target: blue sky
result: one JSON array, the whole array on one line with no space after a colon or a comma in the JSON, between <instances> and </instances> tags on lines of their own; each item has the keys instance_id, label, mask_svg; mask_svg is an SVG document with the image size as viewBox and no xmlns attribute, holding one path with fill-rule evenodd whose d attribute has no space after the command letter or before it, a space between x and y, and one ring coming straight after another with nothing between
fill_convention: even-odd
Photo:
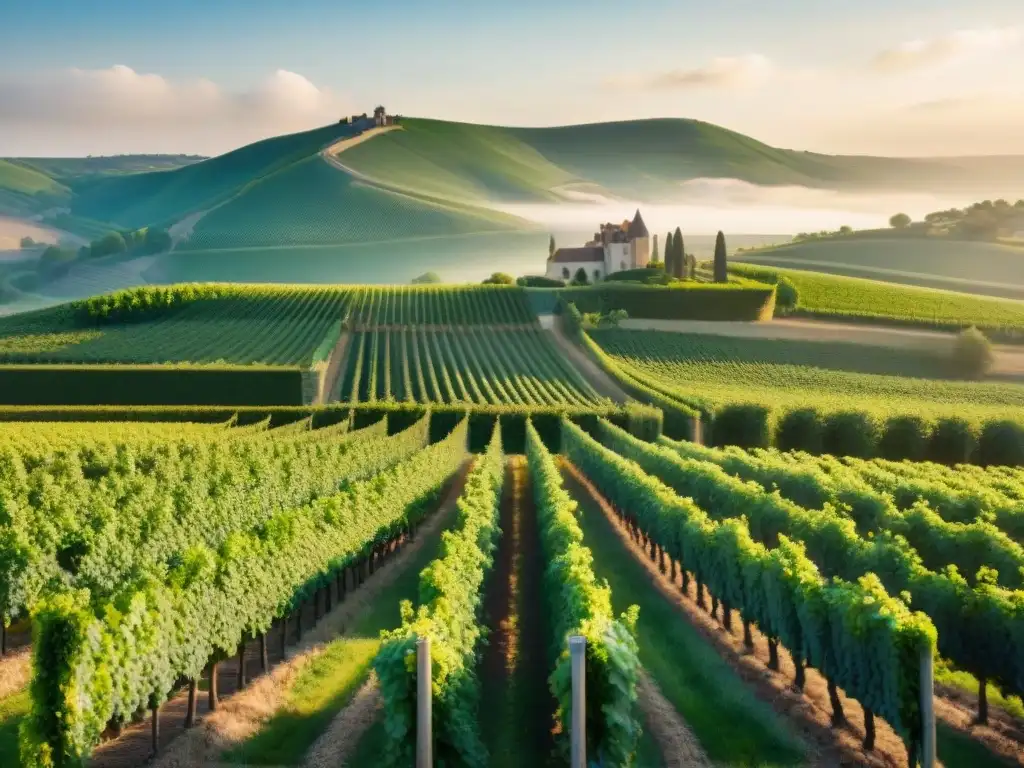
<instances>
[{"instance_id":1,"label":"blue sky","mask_svg":"<svg viewBox=\"0 0 1024 768\"><path fill-rule=\"evenodd\" d=\"M177 1L33 0L7 6L0 14L0 155L163 151L218 152L265 135L316 125L353 109L361 112L379 101L404 114L493 123L540 125L660 116L693 117L719 123L777 145L825 151L887 154L978 154L1024 151L1024 88L1013 73L1024 71L1024 3L1019 0L724 0L540 1L444 0L349 2L239 0Z\"/></svg>"}]
</instances>

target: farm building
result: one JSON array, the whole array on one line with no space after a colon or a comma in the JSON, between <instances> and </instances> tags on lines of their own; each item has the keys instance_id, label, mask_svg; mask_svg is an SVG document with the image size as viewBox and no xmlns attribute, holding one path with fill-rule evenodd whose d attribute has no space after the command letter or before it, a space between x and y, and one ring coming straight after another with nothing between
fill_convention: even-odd
<instances>
[{"instance_id":1,"label":"farm building","mask_svg":"<svg viewBox=\"0 0 1024 768\"><path fill-rule=\"evenodd\" d=\"M397 116L387 114L384 106L377 106L374 111L374 120L375 126L380 127L394 125L397 123Z\"/></svg>"},{"instance_id":2,"label":"farm building","mask_svg":"<svg viewBox=\"0 0 1024 768\"><path fill-rule=\"evenodd\" d=\"M548 278L565 280L572 279L582 267L590 281L595 282L614 272L646 266L650 259L650 237L649 232L638 208L632 221L626 220L620 224L610 223L602 224L599 232L595 233L593 239L582 247L558 248L548 260L546 274Z\"/></svg>"}]
</instances>

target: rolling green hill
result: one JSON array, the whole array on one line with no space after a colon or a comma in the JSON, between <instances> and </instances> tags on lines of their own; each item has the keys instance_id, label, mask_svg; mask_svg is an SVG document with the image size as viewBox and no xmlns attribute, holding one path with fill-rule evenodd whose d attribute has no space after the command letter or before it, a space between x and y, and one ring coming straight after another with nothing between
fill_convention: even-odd
<instances>
[{"instance_id":1,"label":"rolling green hill","mask_svg":"<svg viewBox=\"0 0 1024 768\"><path fill-rule=\"evenodd\" d=\"M235 198L202 218L182 248L192 250L261 247L285 245L324 245L354 242L374 242L426 236L456 235L517 228L516 219L480 209L434 203L426 199L387 192L359 181L326 163L317 155L291 165L259 181Z\"/></svg>"},{"instance_id":2,"label":"rolling green hill","mask_svg":"<svg viewBox=\"0 0 1024 768\"><path fill-rule=\"evenodd\" d=\"M72 212L89 218L114 222L125 227L134 228L155 224L169 224L190 214L211 207L235 194L247 185L295 162L315 154L326 145L355 131L350 125L333 124L316 130L273 138L250 145L218 157L171 171L95 179L78 187Z\"/></svg>"},{"instance_id":3,"label":"rolling green hill","mask_svg":"<svg viewBox=\"0 0 1024 768\"><path fill-rule=\"evenodd\" d=\"M733 178L761 185L801 185L825 189L885 189L967 191L1019 188L1024 169L1024 157L993 158L908 159L827 155L775 148L747 136L708 123L685 119L653 119L544 128L511 128L403 118L402 129L345 152L345 164L365 175L403 188L428 190L436 194L524 200L549 199L553 190L571 183L641 200L655 199L677 190L678 183L698 178Z\"/></svg>"},{"instance_id":4,"label":"rolling green hill","mask_svg":"<svg viewBox=\"0 0 1024 768\"><path fill-rule=\"evenodd\" d=\"M0 215L8 215L15 216L33 212L64 203L70 196L69 189L44 173L16 162L0 159Z\"/></svg>"},{"instance_id":5,"label":"rolling green hill","mask_svg":"<svg viewBox=\"0 0 1024 768\"><path fill-rule=\"evenodd\" d=\"M384 134L344 152L341 162L353 170L393 187L456 200L477 200L481 199L535 201L555 199L551 189L579 181L579 177L553 163L508 129L431 120L409 119L402 122L402 129Z\"/></svg>"},{"instance_id":6,"label":"rolling green hill","mask_svg":"<svg viewBox=\"0 0 1024 768\"><path fill-rule=\"evenodd\" d=\"M737 254L734 259L753 264L866 278L876 280L1024 300L1024 248L1002 244L941 238L890 237L857 237L826 239L791 244Z\"/></svg>"}]
</instances>

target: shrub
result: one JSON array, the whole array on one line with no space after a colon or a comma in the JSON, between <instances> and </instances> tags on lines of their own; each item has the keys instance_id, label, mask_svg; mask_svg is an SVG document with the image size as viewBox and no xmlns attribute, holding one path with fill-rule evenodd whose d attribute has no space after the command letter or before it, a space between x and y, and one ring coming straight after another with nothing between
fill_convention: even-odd
<instances>
[{"instance_id":1,"label":"shrub","mask_svg":"<svg viewBox=\"0 0 1024 768\"><path fill-rule=\"evenodd\" d=\"M440 277L436 272L428 271L412 279L411 283L415 285L422 284L438 284L442 282Z\"/></svg>"},{"instance_id":2,"label":"shrub","mask_svg":"<svg viewBox=\"0 0 1024 768\"><path fill-rule=\"evenodd\" d=\"M810 407L796 409L788 412L779 419L776 430L775 445L779 450L788 451L804 451L815 455L823 453L822 418L816 409Z\"/></svg>"},{"instance_id":3,"label":"shrub","mask_svg":"<svg viewBox=\"0 0 1024 768\"><path fill-rule=\"evenodd\" d=\"M776 306L786 310L795 309L797 305L799 296L798 291L794 283L787 276L780 276L776 284Z\"/></svg>"},{"instance_id":4,"label":"shrub","mask_svg":"<svg viewBox=\"0 0 1024 768\"><path fill-rule=\"evenodd\" d=\"M32 237L27 236L20 238L20 249L29 249L34 248L37 244Z\"/></svg>"},{"instance_id":5,"label":"shrub","mask_svg":"<svg viewBox=\"0 0 1024 768\"><path fill-rule=\"evenodd\" d=\"M839 456L848 456L868 458L874 455L877 443L877 426L868 414L856 411L846 411L830 414L825 418L822 431L822 446L824 453Z\"/></svg>"},{"instance_id":6,"label":"shrub","mask_svg":"<svg viewBox=\"0 0 1024 768\"><path fill-rule=\"evenodd\" d=\"M676 282L669 286L645 285L626 282L616 283L607 281L598 286L587 288L568 288L561 292L564 299L575 303L582 312L606 312L612 309L624 309L634 318L719 320L743 320L750 321L769 320L773 315L775 300L775 287L754 283L739 285L734 283L722 284L690 282Z\"/></svg>"},{"instance_id":7,"label":"shrub","mask_svg":"<svg viewBox=\"0 0 1024 768\"><path fill-rule=\"evenodd\" d=\"M548 288L560 288L565 286L565 282L561 280L550 278L545 276L527 275L518 278L515 283L521 287Z\"/></svg>"},{"instance_id":8,"label":"shrub","mask_svg":"<svg viewBox=\"0 0 1024 768\"><path fill-rule=\"evenodd\" d=\"M983 333L975 327L971 326L960 333L956 338L952 351L952 363L955 374L970 379L978 379L983 377L991 368L994 361L994 353L990 343Z\"/></svg>"},{"instance_id":9,"label":"shrub","mask_svg":"<svg viewBox=\"0 0 1024 768\"><path fill-rule=\"evenodd\" d=\"M914 415L902 415L889 418L884 424L878 446L878 454L884 458L892 460L905 460L920 461L924 460L928 452L929 444L929 425L924 418Z\"/></svg>"},{"instance_id":10,"label":"shrub","mask_svg":"<svg viewBox=\"0 0 1024 768\"><path fill-rule=\"evenodd\" d=\"M1000 420L985 424L979 437L977 449L977 462L983 466L994 465L1024 465L1024 425L1018 422L1009 420Z\"/></svg>"},{"instance_id":11,"label":"shrub","mask_svg":"<svg viewBox=\"0 0 1024 768\"><path fill-rule=\"evenodd\" d=\"M768 448L771 444L771 433L769 421L770 411L768 407L760 404L735 404L725 406L715 413L711 427L710 444L714 446L736 445L745 448Z\"/></svg>"},{"instance_id":12,"label":"shrub","mask_svg":"<svg viewBox=\"0 0 1024 768\"><path fill-rule=\"evenodd\" d=\"M978 442L975 428L967 420L954 417L948 417L937 421L931 434L926 453L926 458L931 461L943 464L951 465L968 462L974 453Z\"/></svg>"},{"instance_id":13,"label":"shrub","mask_svg":"<svg viewBox=\"0 0 1024 768\"><path fill-rule=\"evenodd\" d=\"M482 281L485 284L510 285L515 284L515 280L510 274L499 272L495 272L489 277Z\"/></svg>"}]
</instances>

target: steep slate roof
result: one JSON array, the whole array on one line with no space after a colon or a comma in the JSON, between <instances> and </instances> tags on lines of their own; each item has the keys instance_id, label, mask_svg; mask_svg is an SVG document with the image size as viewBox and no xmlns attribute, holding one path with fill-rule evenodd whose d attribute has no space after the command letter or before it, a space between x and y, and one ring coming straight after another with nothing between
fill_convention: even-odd
<instances>
[{"instance_id":1,"label":"steep slate roof","mask_svg":"<svg viewBox=\"0 0 1024 768\"><path fill-rule=\"evenodd\" d=\"M649 237L649 232L643 220L639 209L637 209L635 216L628 229L627 235L631 240L636 238Z\"/></svg>"},{"instance_id":2,"label":"steep slate roof","mask_svg":"<svg viewBox=\"0 0 1024 768\"><path fill-rule=\"evenodd\" d=\"M584 246L586 247L566 248L560 248L556 250L551 260L555 263L592 262L604 261L604 251L603 247L595 246Z\"/></svg>"}]
</instances>

